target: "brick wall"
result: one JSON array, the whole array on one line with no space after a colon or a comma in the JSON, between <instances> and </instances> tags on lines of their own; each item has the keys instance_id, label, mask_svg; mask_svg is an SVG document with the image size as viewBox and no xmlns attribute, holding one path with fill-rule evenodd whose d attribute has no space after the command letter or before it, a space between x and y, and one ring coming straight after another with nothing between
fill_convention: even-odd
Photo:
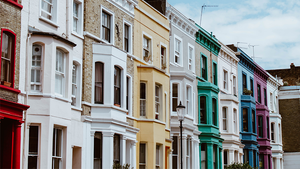
<instances>
[{"instance_id":1,"label":"brick wall","mask_svg":"<svg viewBox=\"0 0 300 169\"><path fill-rule=\"evenodd\" d=\"M282 80L283 78L283 82L287 82L290 85L300 85L300 66L297 66L297 67L293 64L291 64L290 67L290 69L279 69L271 70L267 70L272 76L276 77L281 77Z\"/></svg>"},{"instance_id":2,"label":"brick wall","mask_svg":"<svg viewBox=\"0 0 300 169\"><path fill-rule=\"evenodd\" d=\"M1 1L0 2L0 29L1 29L5 28L10 30L16 34L16 41L15 62L15 75L14 77L15 89L19 89L19 82L20 52L20 47L21 27L21 9L7 2ZM0 90L0 94L1 98L11 101L16 102L18 101L17 96L17 94L3 90ZM22 2L19 0L19 4L20 3ZM0 40L1 38L1 33L0 35Z\"/></svg>"},{"instance_id":3,"label":"brick wall","mask_svg":"<svg viewBox=\"0 0 300 169\"><path fill-rule=\"evenodd\" d=\"M300 120L299 122L300 116L300 99L286 99L284 100L279 100L279 111L282 117L282 127L281 125L282 131L282 135L283 151L286 152L300 152Z\"/></svg>"}]
</instances>

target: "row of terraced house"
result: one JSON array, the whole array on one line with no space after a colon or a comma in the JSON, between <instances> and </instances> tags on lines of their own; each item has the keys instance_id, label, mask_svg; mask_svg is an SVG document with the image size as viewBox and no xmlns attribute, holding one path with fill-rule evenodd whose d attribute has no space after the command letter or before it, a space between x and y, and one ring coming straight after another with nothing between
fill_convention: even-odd
<instances>
[{"instance_id":1,"label":"row of terraced house","mask_svg":"<svg viewBox=\"0 0 300 169\"><path fill-rule=\"evenodd\" d=\"M135 169L177 169L182 165L184 169L221 169L233 163L248 163L253 167L283 169L283 153L281 115L279 113L279 87L283 85L282 80L269 74L242 50L234 45L225 45L214 36L192 20L186 17L164 0L0 0L1 55L0 114L0 168L48 169L81 168L107 169L126 164ZM180 103L185 106L185 114L181 134L178 120L177 107Z\"/></svg>"}]
</instances>

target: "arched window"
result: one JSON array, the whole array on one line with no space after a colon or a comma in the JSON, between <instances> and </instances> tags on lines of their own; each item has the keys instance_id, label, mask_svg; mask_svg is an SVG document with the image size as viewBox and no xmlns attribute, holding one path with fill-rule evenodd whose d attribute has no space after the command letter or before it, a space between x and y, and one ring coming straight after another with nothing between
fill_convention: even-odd
<instances>
[{"instance_id":1,"label":"arched window","mask_svg":"<svg viewBox=\"0 0 300 169\"><path fill-rule=\"evenodd\" d=\"M207 124L206 113L206 98L205 96L201 96L200 99L200 123L203 124Z\"/></svg>"},{"instance_id":2,"label":"arched window","mask_svg":"<svg viewBox=\"0 0 300 169\"><path fill-rule=\"evenodd\" d=\"M115 66L114 69L114 105L120 107L121 107L121 69L119 67Z\"/></svg>"},{"instance_id":3,"label":"arched window","mask_svg":"<svg viewBox=\"0 0 300 169\"><path fill-rule=\"evenodd\" d=\"M11 32L3 30L1 38L1 62L1 84L6 86L9 87L14 87L14 70L15 44L15 34L14 34Z\"/></svg>"},{"instance_id":4,"label":"arched window","mask_svg":"<svg viewBox=\"0 0 300 169\"><path fill-rule=\"evenodd\" d=\"M94 102L99 104L103 104L103 97L104 99L103 92L103 86L104 80L103 82L104 72L104 64L100 62L96 62L95 65L95 95Z\"/></svg>"},{"instance_id":5,"label":"arched window","mask_svg":"<svg viewBox=\"0 0 300 169\"><path fill-rule=\"evenodd\" d=\"M37 44L34 44L32 50L32 57L31 74L31 92L40 92L41 90L42 83L41 82L42 78L41 72L42 74L42 58L43 60L42 53L42 46Z\"/></svg>"}]
</instances>

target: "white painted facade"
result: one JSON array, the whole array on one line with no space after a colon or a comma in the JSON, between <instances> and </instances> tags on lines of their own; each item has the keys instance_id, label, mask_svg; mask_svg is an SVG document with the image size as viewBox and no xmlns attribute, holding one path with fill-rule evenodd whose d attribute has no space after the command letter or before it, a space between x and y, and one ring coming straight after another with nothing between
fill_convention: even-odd
<instances>
[{"instance_id":1,"label":"white painted facade","mask_svg":"<svg viewBox=\"0 0 300 169\"><path fill-rule=\"evenodd\" d=\"M239 60L233 51L225 45L220 42L221 48L218 57L218 69L217 73L218 81L218 85L220 90L219 95L219 127L222 139L224 139L223 144L223 158L222 163L223 161L224 166L229 165L234 163L242 163L243 148L244 146L241 142L239 135L239 126L240 122L239 113L238 84L238 64Z\"/></svg>"},{"instance_id":2,"label":"white painted facade","mask_svg":"<svg viewBox=\"0 0 300 169\"><path fill-rule=\"evenodd\" d=\"M173 106L178 106L180 101L185 107L185 117L182 123L182 140L183 168L188 169L200 168L199 155L199 142L200 144L199 136L201 132L199 131L197 126L198 120L197 95L197 82L195 72L195 34L197 30L194 21L190 20L170 5L168 3L166 15L170 22L170 88L170 105L171 119L170 123L171 127L171 138L173 141L173 148L172 159L177 159L177 168L180 168L180 123L178 120L177 113ZM177 91L175 91L175 84L177 87ZM173 94L177 92L177 97ZM175 149L177 150L177 154L175 154ZM170 163L174 165L174 161Z\"/></svg>"},{"instance_id":3,"label":"white painted facade","mask_svg":"<svg viewBox=\"0 0 300 169\"><path fill-rule=\"evenodd\" d=\"M73 0L61 1L57 0L53 0L50 5L52 10L45 13L45 8L43 0L23 0L22 18L20 74L20 89L23 94L18 98L31 107L24 115L24 121L22 133L22 161L21 168L28 168L29 163L37 166L37 168L50 169L56 160L59 168L64 168L81 167L81 152L83 148L83 141L82 137L83 129L83 124L81 121L81 76L83 34L83 0L77 0L78 7L77 26L73 27ZM37 142L33 143L30 134L32 126L38 126ZM76 65L74 85L77 91L72 93L72 73L73 64ZM37 152L30 152L29 144L38 144ZM37 163L30 161L33 156L32 153L37 156ZM34 74L35 70L41 74ZM54 134L57 139L53 141ZM55 153L52 148L56 146ZM59 59L59 66L57 64Z\"/></svg>"},{"instance_id":4,"label":"white painted facade","mask_svg":"<svg viewBox=\"0 0 300 169\"><path fill-rule=\"evenodd\" d=\"M282 133L281 116L279 110L278 89L282 84L282 80L279 80L274 77L268 73L269 77L267 81L267 92L268 108L270 111L270 131L271 135L270 140L271 138L272 154L272 163L273 169L282 169L283 167L283 150L282 145L283 147L282 140Z\"/></svg>"}]
</instances>

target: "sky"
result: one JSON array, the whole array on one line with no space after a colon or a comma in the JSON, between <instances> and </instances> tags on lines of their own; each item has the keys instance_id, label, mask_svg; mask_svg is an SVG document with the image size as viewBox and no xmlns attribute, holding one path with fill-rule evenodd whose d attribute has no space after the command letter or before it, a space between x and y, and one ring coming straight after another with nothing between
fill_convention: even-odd
<instances>
[{"instance_id":1,"label":"sky","mask_svg":"<svg viewBox=\"0 0 300 169\"><path fill-rule=\"evenodd\" d=\"M254 60L262 67L266 70L273 69L282 69L289 68L291 63L295 63L295 66L300 66L300 0L168 0L169 3L187 17L190 18L199 24L200 20L201 10L202 5L218 5L218 7L207 7L203 9L202 14L201 26L209 32L213 32L217 39L224 44L234 44L239 46L248 56L253 57L253 45L254 47Z\"/></svg>"}]
</instances>

